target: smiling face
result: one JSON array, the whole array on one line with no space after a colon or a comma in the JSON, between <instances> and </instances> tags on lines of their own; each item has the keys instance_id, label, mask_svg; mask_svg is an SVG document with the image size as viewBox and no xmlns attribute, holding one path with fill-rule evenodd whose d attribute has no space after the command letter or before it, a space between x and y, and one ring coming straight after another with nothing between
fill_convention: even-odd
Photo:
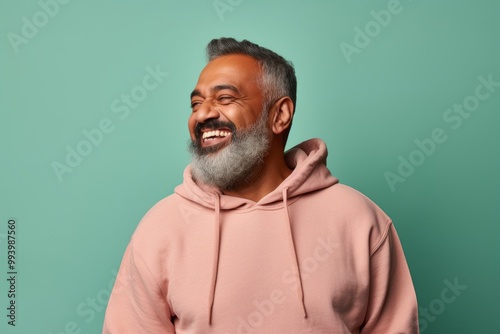
<instances>
[{"instance_id":1,"label":"smiling face","mask_svg":"<svg viewBox=\"0 0 500 334\"><path fill-rule=\"evenodd\" d=\"M188 122L191 138L189 149L192 154L191 170L194 179L217 187L222 190L234 190L248 184L258 176L264 163L264 158L269 152L271 137L271 132L268 126L268 111L263 109L261 89L258 84L260 77L260 66L253 58L241 55L229 55L217 58L209 63L202 72L195 89L191 95L192 113Z\"/></svg>"},{"instance_id":2,"label":"smiling face","mask_svg":"<svg viewBox=\"0 0 500 334\"><path fill-rule=\"evenodd\" d=\"M262 112L263 96L259 83L261 72L260 66L256 60L246 55L225 55L210 61L200 74L197 84L191 95L191 103L192 113L188 122L191 139L206 153L213 153L227 146L236 132L250 128L259 118Z\"/></svg>"}]
</instances>

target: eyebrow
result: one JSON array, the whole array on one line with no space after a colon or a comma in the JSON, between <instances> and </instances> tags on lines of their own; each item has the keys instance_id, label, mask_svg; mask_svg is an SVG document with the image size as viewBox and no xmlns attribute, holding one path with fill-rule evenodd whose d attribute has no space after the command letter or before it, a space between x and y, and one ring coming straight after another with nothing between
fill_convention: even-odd
<instances>
[{"instance_id":1,"label":"eyebrow","mask_svg":"<svg viewBox=\"0 0 500 334\"><path fill-rule=\"evenodd\" d=\"M222 85L217 85L211 88L211 92L217 92L221 90L225 90L227 89L232 91L236 93L237 94L241 95L240 91L236 88L238 87L228 84L220 84ZM202 96L201 92L198 90L196 89L192 91L191 95L191 99L195 96Z\"/></svg>"}]
</instances>

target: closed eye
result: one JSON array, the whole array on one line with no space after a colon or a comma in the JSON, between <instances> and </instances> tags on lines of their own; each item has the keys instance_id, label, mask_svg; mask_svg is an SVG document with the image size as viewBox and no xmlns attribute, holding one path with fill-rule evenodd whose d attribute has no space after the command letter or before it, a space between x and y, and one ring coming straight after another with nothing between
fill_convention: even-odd
<instances>
[{"instance_id":1,"label":"closed eye","mask_svg":"<svg viewBox=\"0 0 500 334\"><path fill-rule=\"evenodd\" d=\"M233 96L227 95L222 95L217 98L217 101L223 104L226 104L234 100L235 98Z\"/></svg>"},{"instance_id":2,"label":"closed eye","mask_svg":"<svg viewBox=\"0 0 500 334\"><path fill-rule=\"evenodd\" d=\"M195 109L197 106L201 105L202 102L200 101L192 101L190 107L191 105L191 109Z\"/></svg>"}]
</instances>

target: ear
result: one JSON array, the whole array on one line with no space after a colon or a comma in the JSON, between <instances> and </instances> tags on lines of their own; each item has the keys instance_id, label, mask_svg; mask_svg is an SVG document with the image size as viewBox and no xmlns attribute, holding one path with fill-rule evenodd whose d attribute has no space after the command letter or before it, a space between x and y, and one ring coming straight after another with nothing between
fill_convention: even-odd
<instances>
[{"instance_id":1,"label":"ear","mask_svg":"<svg viewBox=\"0 0 500 334\"><path fill-rule=\"evenodd\" d=\"M290 127L292 122L294 111L294 106L292 101L288 96L280 98L278 101L277 100L271 109L272 115L272 130L274 134L280 134L284 132Z\"/></svg>"}]
</instances>

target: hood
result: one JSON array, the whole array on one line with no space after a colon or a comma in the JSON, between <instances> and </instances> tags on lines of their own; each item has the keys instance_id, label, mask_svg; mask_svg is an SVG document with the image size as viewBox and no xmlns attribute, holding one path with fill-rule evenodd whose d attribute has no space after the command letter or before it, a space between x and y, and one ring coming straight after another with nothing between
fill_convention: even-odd
<instances>
[{"instance_id":1,"label":"hood","mask_svg":"<svg viewBox=\"0 0 500 334\"><path fill-rule=\"evenodd\" d=\"M256 203L248 199L224 195L219 189L200 183L195 183L192 178L191 167L187 166L184 172L184 183L175 189L175 193L187 200L214 210L213 256L211 281L208 299L208 324L212 323L212 311L215 299L219 261L221 228L220 215L220 210L234 210L258 206L270 205L279 202L283 202L284 221L287 225L289 250L291 264L294 269L294 276L298 286L297 293L298 301L305 317L307 316L304 300L304 294L297 253L291 226L288 205L288 200L294 197L325 188L337 183L338 179L332 176L326 167L327 149L325 143L319 139L310 139L285 152L285 162L293 171L279 186Z\"/></svg>"},{"instance_id":2,"label":"hood","mask_svg":"<svg viewBox=\"0 0 500 334\"><path fill-rule=\"evenodd\" d=\"M283 200L282 193L285 188L289 199L297 196L328 187L338 182L338 179L331 175L329 171L326 167L327 151L326 145L322 140L315 138L303 142L285 152L285 159L286 163L293 171L290 176L286 179L273 191L264 197L256 203L248 199L224 195L219 189L203 184L194 182L191 172L191 167L189 164L184 171L184 180L182 184L175 188L175 193L182 197L205 207L214 209L217 204L215 194L217 194L220 200L220 209L227 210L242 208L247 208L257 205L263 205L270 204Z\"/></svg>"}]
</instances>

